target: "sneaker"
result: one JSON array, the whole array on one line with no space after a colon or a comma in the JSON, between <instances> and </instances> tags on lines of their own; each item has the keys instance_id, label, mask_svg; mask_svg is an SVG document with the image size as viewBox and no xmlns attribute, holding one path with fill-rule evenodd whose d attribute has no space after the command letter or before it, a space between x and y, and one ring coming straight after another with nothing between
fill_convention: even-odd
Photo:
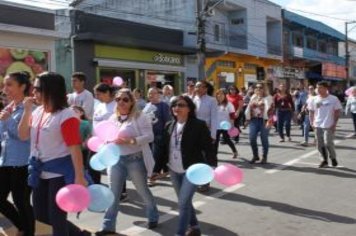
<instances>
[{"instance_id":1,"label":"sneaker","mask_svg":"<svg viewBox=\"0 0 356 236\"><path fill-rule=\"evenodd\" d=\"M210 185L208 184L204 184L206 185L202 185L198 187L197 191L200 193L205 193L209 191L210 187Z\"/></svg>"},{"instance_id":2,"label":"sneaker","mask_svg":"<svg viewBox=\"0 0 356 236\"><path fill-rule=\"evenodd\" d=\"M253 157L249 163L252 164L256 163L255 162L260 160L261 159L257 156L255 157Z\"/></svg>"},{"instance_id":3,"label":"sneaker","mask_svg":"<svg viewBox=\"0 0 356 236\"><path fill-rule=\"evenodd\" d=\"M291 137L288 137L288 141L291 142L292 141Z\"/></svg>"},{"instance_id":4,"label":"sneaker","mask_svg":"<svg viewBox=\"0 0 356 236\"><path fill-rule=\"evenodd\" d=\"M232 156L233 159L237 159L238 153L236 151L234 154L233 152L233 158Z\"/></svg>"},{"instance_id":5,"label":"sneaker","mask_svg":"<svg viewBox=\"0 0 356 236\"><path fill-rule=\"evenodd\" d=\"M156 182L156 180L152 178L149 178L147 181L147 183L148 187L152 187L155 186Z\"/></svg>"},{"instance_id":6,"label":"sneaker","mask_svg":"<svg viewBox=\"0 0 356 236\"><path fill-rule=\"evenodd\" d=\"M263 157L261 163L262 164L267 164L267 157Z\"/></svg>"},{"instance_id":7,"label":"sneaker","mask_svg":"<svg viewBox=\"0 0 356 236\"><path fill-rule=\"evenodd\" d=\"M121 193L120 200L120 202L127 202L129 199L128 194L126 193Z\"/></svg>"},{"instance_id":8,"label":"sneaker","mask_svg":"<svg viewBox=\"0 0 356 236\"><path fill-rule=\"evenodd\" d=\"M308 146L308 142L304 141L299 144L302 146L307 147Z\"/></svg>"},{"instance_id":9,"label":"sneaker","mask_svg":"<svg viewBox=\"0 0 356 236\"><path fill-rule=\"evenodd\" d=\"M150 229L154 229L158 227L158 222L156 221L152 222L148 222L147 224L147 228Z\"/></svg>"},{"instance_id":10,"label":"sneaker","mask_svg":"<svg viewBox=\"0 0 356 236\"><path fill-rule=\"evenodd\" d=\"M190 228L186 231L185 236L201 236L201 230L198 228L191 228L193 227Z\"/></svg>"},{"instance_id":11,"label":"sneaker","mask_svg":"<svg viewBox=\"0 0 356 236\"><path fill-rule=\"evenodd\" d=\"M337 167L338 163L336 159L333 159L331 160L332 164L333 167Z\"/></svg>"},{"instance_id":12,"label":"sneaker","mask_svg":"<svg viewBox=\"0 0 356 236\"><path fill-rule=\"evenodd\" d=\"M157 179L160 179L168 177L169 173L170 172L163 172L163 173L158 175Z\"/></svg>"},{"instance_id":13,"label":"sneaker","mask_svg":"<svg viewBox=\"0 0 356 236\"><path fill-rule=\"evenodd\" d=\"M280 141L279 139L279 143L281 143L285 142L284 138L283 140L282 138Z\"/></svg>"},{"instance_id":14,"label":"sneaker","mask_svg":"<svg viewBox=\"0 0 356 236\"><path fill-rule=\"evenodd\" d=\"M323 168L328 166L328 162L327 161L323 161L319 164L319 168Z\"/></svg>"},{"instance_id":15,"label":"sneaker","mask_svg":"<svg viewBox=\"0 0 356 236\"><path fill-rule=\"evenodd\" d=\"M99 232L98 230L95 234L96 236L100 236L113 235L117 235L115 231L101 230Z\"/></svg>"}]
</instances>

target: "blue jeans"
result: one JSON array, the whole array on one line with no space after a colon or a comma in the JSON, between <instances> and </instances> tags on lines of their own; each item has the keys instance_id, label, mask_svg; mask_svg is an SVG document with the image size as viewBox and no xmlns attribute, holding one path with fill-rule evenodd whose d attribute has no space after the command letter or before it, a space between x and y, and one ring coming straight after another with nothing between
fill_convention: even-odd
<instances>
[{"instance_id":1,"label":"blue jeans","mask_svg":"<svg viewBox=\"0 0 356 236\"><path fill-rule=\"evenodd\" d=\"M257 136L259 132L263 149L263 158L267 158L269 146L268 136L269 134L269 130L265 125L265 120L261 118L252 118L249 125L249 137L251 148L253 153L253 157L258 157L258 155Z\"/></svg>"},{"instance_id":2,"label":"blue jeans","mask_svg":"<svg viewBox=\"0 0 356 236\"><path fill-rule=\"evenodd\" d=\"M285 125L286 131L286 136L289 137L290 137L291 123L292 115L292 111L288 110L282 110L284 111L279 110L277 113L278 117L278 119L277 123L279 135L281 139L284 139L284 134L283 129Z\"/></svg>"},{"instance_id":3,"label":"blue jeans","mask_svg":"<svg viewBox=\"0 0 356 236\"><path fill-rule=\"evenodd\" d=\"M176 235L184 236L189 224L193 228L199 228L195 210L193 206L192 201L194 194L197 188L197 186L191 183L186 177L185 173L177 173L171 170L170 169L170 174L172 183L176 193L178 197L179 215L179 220L178 227Z\"/></svg>"},{"instance_id":4,"label":"blue jeans","mask_svg":"<svg viewBox=\"0 0 356 236\"><path fill-rule=\"evenodd\" d=\"M310 121L309 116L307 113L304 118L303 125L303 129L304 139L307 144L309 139L310 125Z\"/></svg>"},{"instance_id":5,"label":"blue jeans","mask_svg":"<svg viewBox=\"0 0 356 236\"><path fill-rule=\"evenodd\" d=\"M158 222L159 216L158 211L155 200L151 192L148 187L147 182L147 172L144 163L142 153L137 153L125 156L120 156L120 160L117 164L113 166L108 168L109 186L113 193L115 197L115 199L112 206L105 212L103 225L102 229L109 231L116 231L116 221L119 210L119 206L120 198L121 193L128 174L129 174L136 189L139 194L143 199L146 206L146 214L149 222Z\"/></svg>"}]
</instances>

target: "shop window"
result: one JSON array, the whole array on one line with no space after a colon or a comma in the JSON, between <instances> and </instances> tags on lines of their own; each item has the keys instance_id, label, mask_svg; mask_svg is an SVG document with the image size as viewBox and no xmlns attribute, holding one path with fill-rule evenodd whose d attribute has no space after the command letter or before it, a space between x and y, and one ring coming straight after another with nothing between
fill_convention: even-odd
<instances>
[{"instance_id":1,"label":"shop window","mask_svg":"<svg viewBox=\"0 0 356 236\"><path fill-rule=\"evenodd\" d=\"M235 62L232 61L220 60L218 61L217 62L217 66L225 67L234 68L235 68Z\"/></svg>"},{"instance_id":2,"label":"shop window","mask_svg":"<svg viewBox=\"0 0 356 236\"><path fill-rule=\"evenodd\" d=\"M233 18L235 19L231 19L231 25L239 25L244 24L244 18Z\"/></svg>"},{"instance_id":3,"label":"shop window","mask_svg":"<svg viewBox=\"0 0 356 236\"><path fill-rule=\"evenodd\" d=\"M136 76L135 70L124 70L112 68L100 68L99 70L100 76L99 80L103 83L110 84L111 86L114 77L118 76L122 78L124 82L124 86L127 86L128 88L133 89L136 87L135 80L135 74Z\"/></svg>"}]
</instances>

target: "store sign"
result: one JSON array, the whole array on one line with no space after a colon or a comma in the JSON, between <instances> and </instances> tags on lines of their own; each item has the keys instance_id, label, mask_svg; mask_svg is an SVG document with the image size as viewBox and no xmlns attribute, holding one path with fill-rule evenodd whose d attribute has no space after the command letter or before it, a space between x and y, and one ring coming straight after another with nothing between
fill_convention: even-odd
<instances>
[{"instance_id":1,"label":"store sign","mask_svg":"<svg viewBox=\"0 0 356 236\"><path fill-rule=\"evenodd\" d=\"M184 64L183 56L179 54L170 53L166 52L160 52L142 49L121 47L105 45L95 45L95 56L98 58L103 58L120 60L136 62L142 62L156 64L170 65L179 66L183 66Z\"/></svg>"},{"instance_id":2,"label":"store sign","mask_svg":"<svg viewBox=\"0 0 356 236\"><path fill-rule=\"evenodd\" d=\"M7 74L15 72L24 71L28 72L32 79L38 74L42 73L43 71L47 71L49 67L49 53L45 51L31 50L19 48L0 48L0 80L2 81L3 77Z\"/></svg>"},{"instance_id":3,"label":"store sign","mask_svg":"<svg viewBox=\"0 0 356 236\"><path fill-rule=\"evenodd\" d=\"M153 61L157 63L164 64L181 65L182 63L182 58L178 56L173 56L165 55L161 53L157 53L153 58Z\"/></svg>"},{"instance_id":4,"label":"store sign","mask_svg":"<svg viewBox=\"0 0 356 236\"><path fill-rule=\"evenodd\" d=\"M345 79L346 77L346 71L345 66L343 66L331 63L323 63L322 66L322 76L328 77L337 78Z\"/></svg>"},{"instance_id":5,"label":"store sign","mask_svg":"<svg viewBox=\"0 0 356 236\"><path fill-rule=\"evenodd\" d=\"M301 79L305 79L305 74L303 69L302 68L286 67L274 67L273 70L275 76L279 78L286 78Z\"/></svg>"}]
</instances>

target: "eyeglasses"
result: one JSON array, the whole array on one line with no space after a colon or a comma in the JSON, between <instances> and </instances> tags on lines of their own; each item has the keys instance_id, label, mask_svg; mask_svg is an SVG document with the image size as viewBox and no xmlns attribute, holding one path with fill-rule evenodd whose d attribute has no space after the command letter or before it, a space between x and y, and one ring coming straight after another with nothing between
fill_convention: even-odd
<instances>
[{"instance_id":1,"label":"eyeglasses","mask_svg":"<svg viewBox=\"0 0 356 236\"><path fill-rule=\"evenodd\" d=\"M256 86L256 89L263 89L263 87L261 86Z\"/></svg>"},{"instance_id":2,"label":"eyeglasses","mask_svg":"<svg viewBox=\"0 0 356 236\"><path fill-rule=\"evenodd\" d=\"M175 107L182 108L187 107L187 104L179 103L175 103L177 104L173 104L172 107L174 108Z\"/></svg>"},{"instance_id":3,"label":"eyeglasses","mask_svg":"<svg viewBox=\"0 0 356 236\"><path fill-rule=\"evenodd\" d=\"M118 102L122 101L126 103L130 102L130 99L126 97L122 98L119 97L115 98L115 101Z\"/></svg>"}]
</instances>

